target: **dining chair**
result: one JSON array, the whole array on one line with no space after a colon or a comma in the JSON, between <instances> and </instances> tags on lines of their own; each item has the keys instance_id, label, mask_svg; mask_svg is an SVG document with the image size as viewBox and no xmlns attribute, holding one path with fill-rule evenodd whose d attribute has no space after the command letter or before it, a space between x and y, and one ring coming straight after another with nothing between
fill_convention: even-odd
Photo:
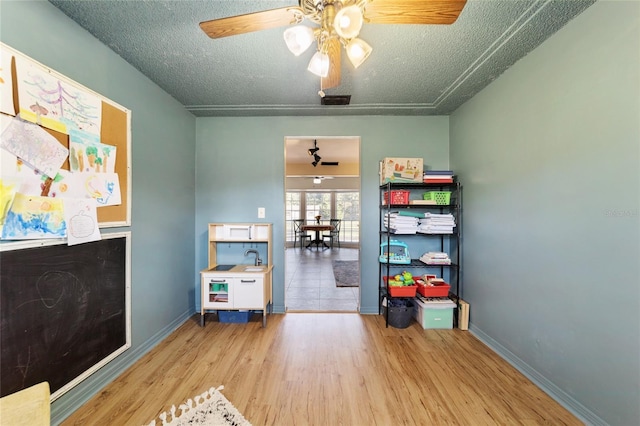
<instances>
[{"instance_id":1,"label":"dining chair","mask_svg":"<svg viewBox=\"0 0 640 426\"><path fill-rule=\"evenodd\" d=\"M341 219L330 219L330 225L332 226L332 230L327 234L323 234L322 238L323 240L326 238L330 240L330 247L333 248L334 242L337 242L338 247L340 247L340 242L339 238L341 223Z\"/></svg>"},{"instance_id":2,"label":"dining chair","mask_svg":"<svg viewBox=\"0 0 640 426\"><path fill-rule=\"evenodd\" d=\"M302 230L301 227L304 223L304 219L293 219L294 229L294 248L296 247L298 239L300 242L300 247L303 248L303 242L308 239L309 245L311 242L311 235L307 234L307 232Z\"/></svg>"}]
</instances>

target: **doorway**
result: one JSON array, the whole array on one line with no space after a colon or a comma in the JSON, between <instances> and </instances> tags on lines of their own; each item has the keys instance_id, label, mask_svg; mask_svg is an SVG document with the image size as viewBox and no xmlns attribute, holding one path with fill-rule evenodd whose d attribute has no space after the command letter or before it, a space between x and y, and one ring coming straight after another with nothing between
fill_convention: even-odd
<instances>
[{"instance_id":1,"label":"doorway","mask_svg":"<svg viewBox=\"0 0 640 426\"><path fill-rule=\"evenodd\" d=\"M285 137L285 305L287 312L359 312L360 298L360 137L324 137ZM309 236L303 239L297 231L296 222L304 227L325 229L302 229L301 234Z\"/></svg>"}]
</instances>

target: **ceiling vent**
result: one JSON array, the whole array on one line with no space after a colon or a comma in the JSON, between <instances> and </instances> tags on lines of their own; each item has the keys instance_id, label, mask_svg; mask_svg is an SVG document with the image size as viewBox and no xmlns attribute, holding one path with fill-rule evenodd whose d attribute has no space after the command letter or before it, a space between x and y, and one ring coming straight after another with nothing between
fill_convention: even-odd
<instances>
[{"instance_id":1,"label":"ceiling vent","mask_svg":"<svg viewBox=\"0 0 640 426\"><path fill-rule=\"evenodd\" d=\"M324 105L349 105L350 101L351 95L326 95L323 97L321 97L321 104Z\"/></svg>"}]
</instances>

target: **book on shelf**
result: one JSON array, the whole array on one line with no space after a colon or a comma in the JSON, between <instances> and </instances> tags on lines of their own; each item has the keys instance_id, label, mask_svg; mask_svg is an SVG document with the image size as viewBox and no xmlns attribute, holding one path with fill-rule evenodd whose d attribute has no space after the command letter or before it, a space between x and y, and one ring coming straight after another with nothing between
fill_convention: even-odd
<instances>
[{"instance_id":1,"label":"book on shelf","mask_svg":"<svg viewBox=\"0 0 640 426\"><path fill-rule=\"evenodd\" d=\"M426 264L431 265L451 265L451 260L447 253L439 252L427 252L422 255L419 260Z\"/></svg>"},{"instance_id":2,"label":"book on shelf","mask_svg":"<svg viewBox=\"0 0 640 426\"><path fill-rule=\"evenodd\" d=\"M399 210L398 215L402 216L406 216L420 218L424 217L424 213L423 212L407 211L400 211Z\"/></svg>"},{"instance_id":3,"label":"book on shelf","mask_svg":"<svg viewBox=\"0 0 640 426\"><path fill-rule=\"evenodd\" d=\"M423 172L423 175L446 176L453 176L453 171L451 170L428 170Z\"/></svg>"},{"instance_id":4,"label":"book on shelf","mask_svg":"<svg viewBox=\"0 0 640 426\"><path fill-rule=\"evenodd\" d=\"M423 255L430 257L435 258L448 258L448 254L445 252L427 252Z\"/></svg>"},{"instance_id":5,"label":"book on shelf","mask_svg":"<svg viewBox=\"0 0 640 426\"><path fill-rule=\"evenodd\" d=\"M391 233L398 234L417 234L418 217L410 215L402 215L397 212L393 212L385 214L384 221L384 225Z\"/></svg>"},{"instance_id":6,"label":"book on shelf","mask_svg":"<svg viewBox=\"0 0 640 426\"><path fill-rule=\"evenodd\" d=\"M453 183L453 179L437 179L426 177L423 179L423 183L432 184L444 184Z\"/></svg>"},{"instance_id":7,"label":"book on shelf","mask_svg":"<svg viewBox=\"0 0 640 426\"><path fill-rule=\"evenodd\" d=\"M415 297L421 301L425 303L434 303L445 304L449 304L452 302L450 298L446 297L426 297L419 293L417 293Z\"/></svg>"},{"instance_id":8,"label":"book on shelf","mask_svg":"<svg viewBox=\"0 0 640 426\"><path fill-rule=\"evenodd\" d=\"M445 184L449 183L453 183L453 171L449 170L428 170L423 173L423 183Z\"/></svg>"}]
</instances>

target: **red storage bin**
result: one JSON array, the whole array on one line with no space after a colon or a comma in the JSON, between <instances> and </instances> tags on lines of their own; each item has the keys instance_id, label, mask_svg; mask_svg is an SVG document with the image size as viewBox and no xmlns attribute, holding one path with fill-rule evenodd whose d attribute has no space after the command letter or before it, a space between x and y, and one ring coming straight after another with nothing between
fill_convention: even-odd
<instances>
[{"instance_id":1,"label":"red storage bin","mask_svg":"<svg viewBox=\"0 0 640 426\"><path fill-rule=\"evenodd\" d=\"M416 284L412 286L388 286L388 290L391 297L415 297L418 286Z\"/></svg>"},{"instance_id":2,"label":"red storage bin","mask_svg":"<svg viewBox=\"0 0 640 426\"><path fill-rule=\"evenodd\" d=\"M423 281L419 281L417 287L417 292L422 295L426 297L446 297L449 295L450 285L443 281L435 281L431 282L432 285Z\"/></svg>"},{"instance_id":3,"label":"red storage bin","mask_svg":"<svg viewBox=\"0 0 640 426\"><path fill-rule=\"evenodd\" d=\"M406 190L392 190L390 198L389 196L389 191L385 191L384 198L385 204L409 204L409 197L410 191Z\"/></svg>"},{"instance_id":4,"label":"red storage bin","mask_svg":"<svg viewBox=\"0 0 640 426\"><path fill-rule=\"evenodd\" d=\"M387 287L390 297L415 297L418 287L417 285L407 286L392 286L388 285L388 281L390 277L384 276L383 278L385 283L387 283Z\"/></svg>"}]
</instances>

